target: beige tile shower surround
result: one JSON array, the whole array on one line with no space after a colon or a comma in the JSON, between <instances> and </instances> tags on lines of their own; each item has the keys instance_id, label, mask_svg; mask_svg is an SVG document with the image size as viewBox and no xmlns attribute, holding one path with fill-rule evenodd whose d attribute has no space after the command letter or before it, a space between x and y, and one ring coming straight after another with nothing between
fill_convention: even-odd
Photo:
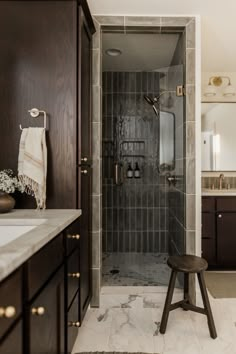
<instances>
[{"instance_id":1,"label":"beige tile shower surround","mask_svg":"<svg viewBox=\"0 0 236 354\"><path fill-rule=\"evenodd\" d=\"M195 59L196 55L195 46L195 17L158 17L147 16L143 17L139 16L98 16L94 15L94 20L97 31L93 38L93 105L92 128L93 154L93 187L92 191L93 209L92 238L93 247L92 258L92 280L93 296L91 305L97 307L100 305L101 274L102 260L102 171L101 167L102 163L102 115L101 111L102 105L102 82L101 78L102 74L101 59L102 48L101 35L103 28L111 26L115 28L116 26L125 30L125 26L152 27L185 27L185 39L186 43L185 64L186 71L185 84L186 89L185 106L185 120L183 128L183 133L186 143L184 147L184 172L182 179L185 174L184 183L185 188L179 188L179 192L183 194L184 198L185 216L184 220L180 227L184 229L185 237L185 251L191 254L196 254L196 229L195 206L196 185L195 178L195 166L196 162L195 153L195 131L196 127L195 120L195 89L196 85L195 80Z\"/></svg>"}]
</instances>

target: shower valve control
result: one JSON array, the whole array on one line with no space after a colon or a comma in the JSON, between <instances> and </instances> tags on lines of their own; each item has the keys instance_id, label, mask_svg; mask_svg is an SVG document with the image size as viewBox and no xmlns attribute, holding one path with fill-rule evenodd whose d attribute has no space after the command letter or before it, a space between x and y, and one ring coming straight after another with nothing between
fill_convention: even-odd
<instances>
[{"instance_id":1,"label":"shower valve control","mask_svg":"<svg viewBox=\"0 0 236 354\"><path fill-rule=\"evenodd\" d=\"M171 175L167 176L167 181L169 182L169 186L174 185L175 186L178 179L176 176L172 176Z\"/></svg>"},{"instance_id":2,"label":"shower valve control","mask_svg":"<svg viewBox=\"0 0 236 354\"><path fill-rule=\"evenodd\" d=\"M176 96L180 97L185 95L185 90L183 85L179 85L177 86L176 87Z\"/></svg>"}]
</instances>

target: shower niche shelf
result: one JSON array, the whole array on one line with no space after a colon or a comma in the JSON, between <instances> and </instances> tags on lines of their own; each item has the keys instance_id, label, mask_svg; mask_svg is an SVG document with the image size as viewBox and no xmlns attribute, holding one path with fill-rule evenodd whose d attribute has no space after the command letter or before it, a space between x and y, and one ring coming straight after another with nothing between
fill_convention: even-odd
<instances>
[{"instance_id":1,"label":"shower niche shelf","mask_svg":"<svg viewBox=\"0 0 236 354\"><path fill-rule=\"evenodd\" d=\"M121 153L122 157L128 157L145 158L145 141L141 140L126 140L121 142Z\"/></svg>"}]
</instances>

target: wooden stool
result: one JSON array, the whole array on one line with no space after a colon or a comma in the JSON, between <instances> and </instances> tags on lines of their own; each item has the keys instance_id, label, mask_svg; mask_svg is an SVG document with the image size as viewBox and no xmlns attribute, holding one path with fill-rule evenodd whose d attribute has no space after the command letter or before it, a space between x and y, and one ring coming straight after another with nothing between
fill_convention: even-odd
<instances>
[{"instance_id":1,"label":"wooden stool","mask_svg":"<svg viewBox=\"0 0 236 354\"><path fill-rule=\"evenodd\" d=\"M215 326L209 301L205 283L204 278L204 272L208 266L207 262L202 258L196 256L188 255L184 255L180 256L172 256L168 258L167 263L172 270L170 279L164 308L161 321L160 329L160 333L164 334L166 330L167 323L170 311L180 307L185 310L189 310L206 315L208 320L208 324L210 335L214 340L217 336L216 330ZM204 308L199 307L194 305L190 303L189 292L189 273L197 273L199 283L203 302ZM171 304L172 299L177 275L178 272L184 272L184 299L178 302Z\"/></svg>"}]
</instances>

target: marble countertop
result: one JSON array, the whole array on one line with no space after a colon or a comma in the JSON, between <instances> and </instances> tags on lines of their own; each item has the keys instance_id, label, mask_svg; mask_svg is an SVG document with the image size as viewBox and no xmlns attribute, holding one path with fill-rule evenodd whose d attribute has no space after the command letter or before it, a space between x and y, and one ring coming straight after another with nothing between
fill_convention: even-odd
<instances>
[{"instance_id":1,"label":"marble countertop","mask_svg":"<svg viewBox=\"0 0 236 354\"><path fill-rule=\"evenodd\" d=\"M0 281L9 275L46 244L75 220L83 213L78 209L50 209L46 210L20 209L14 209L12 212L0 215L0 227L5 226L28 226L37 226L33 229L23 234L14 240L0 247Z\"/></svg>"},{"instance_id":2,"label":"marble countertop","mask_svg":"<svg viewBox=\"0 0 236 354\"><path fill-rule=\"evenodd\" d=\"M220 189L222 190L217 189L203 188L202 191L202 196L236 196L236 189L232 188L233 189Z\"/></svg>"}]
</instances>

